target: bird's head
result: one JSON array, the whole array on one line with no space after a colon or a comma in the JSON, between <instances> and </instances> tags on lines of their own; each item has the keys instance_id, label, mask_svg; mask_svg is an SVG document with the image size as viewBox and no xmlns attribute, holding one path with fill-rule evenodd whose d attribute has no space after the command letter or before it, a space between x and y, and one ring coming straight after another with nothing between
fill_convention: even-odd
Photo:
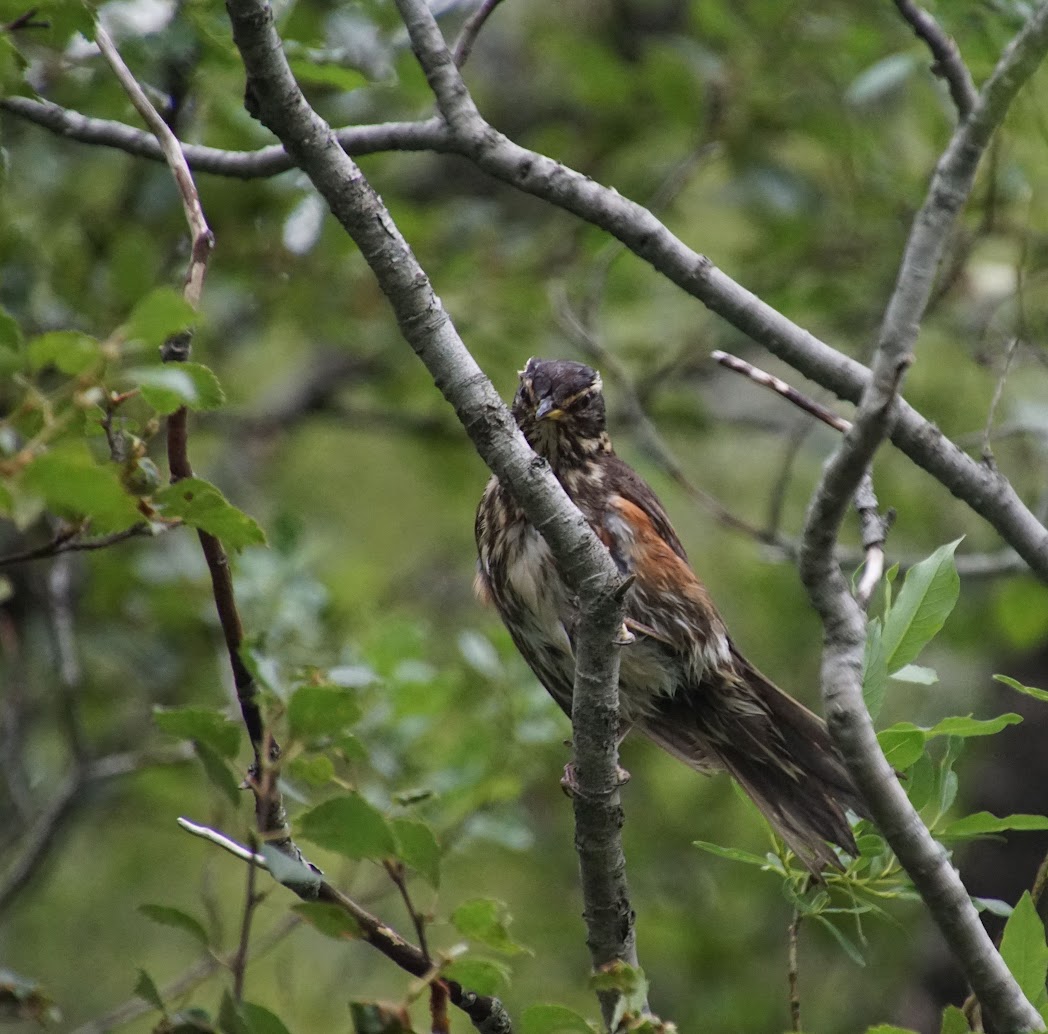
<instances>
[{"instance_id":1,"label":"bird's head","mask_svg":"<svg viewBox=\"0 0 1048 1034\"><path fill-rule=\"evenodd\" d=\"M584 462L598 453L612 451L606 430L605 405L600 374L586 365L572 361L531 358L520 373L519 386L512 407L513 415L532 448L555 466Z\"/></svg>"}]
</instances>

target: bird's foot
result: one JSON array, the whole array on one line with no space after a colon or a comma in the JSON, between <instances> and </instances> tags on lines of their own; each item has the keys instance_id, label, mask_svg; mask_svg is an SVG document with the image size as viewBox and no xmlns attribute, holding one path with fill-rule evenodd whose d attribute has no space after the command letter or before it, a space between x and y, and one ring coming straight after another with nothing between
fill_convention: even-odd
<instances>
[{"instance_id":1,"label":"bird's foot","mask_svg":"<svg viewBox=\"0 0 1048 1034\"><path fill-rule=\"evenodd\" d=\"M576 768L573 762L569 762L565 766L560 782L561 787L567 796L574 797L580 793L577 778ZM616 765L616 786L621 787L630 781L632 775L620 765Z\"/></svg>"},{"instance_id":2,"label":"bird's foot","mask_svg":"<svg viewBox=\"0 0 1048 1034\"><path fill-rule=\"evenodd\" d=\"M630 645L636 641L636 636L630 630L624 621L612 641L613 645L622 646Z\"/></svg>"}]
</instances>

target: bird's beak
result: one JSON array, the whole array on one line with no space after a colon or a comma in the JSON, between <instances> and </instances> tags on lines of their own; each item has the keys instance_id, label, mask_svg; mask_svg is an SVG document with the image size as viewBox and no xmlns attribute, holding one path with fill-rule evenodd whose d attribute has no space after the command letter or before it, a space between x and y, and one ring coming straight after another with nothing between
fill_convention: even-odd
<instances>
[{"instance_id":1,"label":"bird's beak","mask_svg":"<svg viewBox=\"0 0 1048 1034\"><path fill-rule=\"evenodd\" d=\"M542 399L536 411L535 418L538 422L545 419L558 420L564 415L564 411L556 406L551 397L547 397Z\"/></svg>"}]
</instances>

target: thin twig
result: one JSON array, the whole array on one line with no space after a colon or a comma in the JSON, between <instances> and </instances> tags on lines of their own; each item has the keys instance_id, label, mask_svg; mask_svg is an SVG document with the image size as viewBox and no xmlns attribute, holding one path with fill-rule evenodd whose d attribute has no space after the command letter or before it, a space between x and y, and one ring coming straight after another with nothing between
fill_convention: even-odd
<instances>
[{"instance_id":1,"label":"thin twig","mask_svg":"<svg viewBox=\"0 0 1048 1034\"><path fill-rule=\"evenodd\" d=\"M394 930L322 878L310 890L313 900L335 905L355 921L361 938L405 971L418 978L432 977L433 966L420 949L409 943ZM476 1028L484 1034L511 1034L511 1023L501 1002L496 998L478 995L464 988L457 981L445 980L451 1002L468 1015ZM213 843L242 860L267 871L269 867L263 857L209 827L179 817L178 823L187 832Z\"/></svg>"},{"instance_id":2,"label":"thin twig","mask_svg":"<svg viewBox=\"0 0 1048 1034\"><path fill-rule=\"evenodd\" d=\"M402 862L392 859L384 861L384 866L391 880L398 890L417 935L420 949L427 960L433 962L428 946L426 934L426 918L415 906L408 889L405 874L405 868Z\"/></svg>"},{"instance_id":3,"label":"thin twig","mask_svg":"<svg viewBox=\"0 0 1048 1034\"><path fill-rule=\"evenodd\" d=\"M250 938L252 921L256 908L263 898L256 890L257 867L254 863L255 851L248 860L245 898L238 946L230 966L233 976L233 997L236 1002L242 1002L247 965L249 957Z\"/></svg>"},{"instance_id":4,"label":"thin twig","mask_svg":"<svg viewBox=\"0 0 1048 1034\"><path fill-rule=\"evenodd\" d=\"M911 0L894 0L896 6L918 37L926 43L934 58L932 69L933 73L946 81L952 99L962 121L967 118L978 100L978 92L955 41L946 33L932 16Z\"/></svg>"},{"instance_id":5,"label":"thin twig","mask_svg":"<svg viewBox=\"0 0 1048 1034\"><path fill-rule=\"evenodd\" d=\"M981 453L984 462L990 465L995 463L991 441L993 434L993 425L996 414L1020 339L1018 336L1013 336L1006 347L1004 365L1000 375L996 382L987 413L986 425L983 431Z\"/></svg>"},{"instance_id":6,"label":"thin twig","mask_svg":"<svg viewBox=\"0 0 1048 1034\"><path fill-rule=\"evenodd\" d=\"M788 927L788 980L789 1006L791 1021L791 1031L798 1032L802 1031L801 1018L801 1004L798 980L799 973L798 964L798 950L799 930L803 916L795 907L792 919Z\"/></svg>"},{"instance_id":7,"label":"thin twig","mask_svg":"<svg viewBox=\"0 0 1048 1034\"><path fill-rule=\"evenodd\" d=\"M482 2L464 24L454 46L454 61L457 67L461 68L469 58L476 40L489 17L503 0L482 0Z\"/></svg>"},{"instance_id":8,"label":"thin twig","mask_svg":"<svg viewBox=\"0 0 1048 1034\"><path fill-rule=\"evenodd\" d=\"M161 999L166 1002L179 999L220 970L232 968L237 953L233 951L223 955L208 954L204 956L160 989ZM106 1034L154 1010L154 1005L135 995L101 1016L78 1027L70 1034ZM251 959L257 959L269 951L304 922L298 914L291 914L286 916L271 929L256 939Z\"/></svg>"},{"instance_id":9,"label":"thin twig","mask_svg":"<svg viewBox=\"0 0 1048 1034\"><path fill-rule=\"evenodd\" d=\"M172 527L178 526L180 522L141 522L121 531L100 536L84 539L78 537L83 529L79 526L60 530L46 544L0 557L0 569L22 563L59 556L65 553L105 549L133 538L160 534Z\"/></svg>"}]
</instances>

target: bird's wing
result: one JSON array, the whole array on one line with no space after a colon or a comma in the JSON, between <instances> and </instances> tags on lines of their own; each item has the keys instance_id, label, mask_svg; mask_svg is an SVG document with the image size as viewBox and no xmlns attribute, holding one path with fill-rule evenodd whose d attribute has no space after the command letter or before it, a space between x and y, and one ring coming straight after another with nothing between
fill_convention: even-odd
<instances>
[{"instance_id":1,"label":"bird's wing","mask_svg":"<svg viewBox=\"0 0 1048 1034\"><path fill-rule=\"evenodd\" d=\"M614 484L616 493L639 508L648 519L655 534L665 542L680 559L687 563L688 559L686 552L677 535L663 506L653 490L636 472L617 456L612 456L607 459L610 484Z\"/></svg>"}]
</instances>

